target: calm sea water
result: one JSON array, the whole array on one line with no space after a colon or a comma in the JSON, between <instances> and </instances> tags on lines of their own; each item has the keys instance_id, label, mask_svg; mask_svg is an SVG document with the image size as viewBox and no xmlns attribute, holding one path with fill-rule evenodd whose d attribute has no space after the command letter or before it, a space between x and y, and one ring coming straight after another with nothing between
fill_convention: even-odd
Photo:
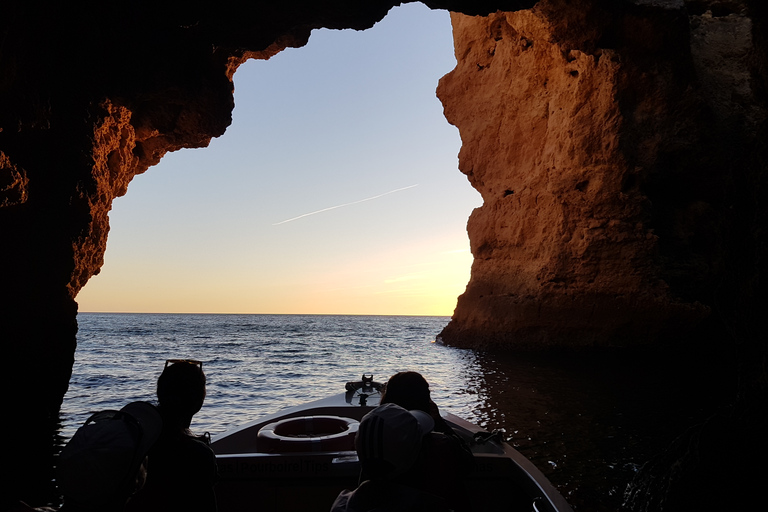
<instances>
[{"instance_id":1,"label":"calm sea water","mask_svg":"<svg viewBox=\"0 0 768 512\"><path fill-rule=\"evenodd\" d=\"M667 444L687 426L704 417L718 387L681 376L674 363L621 355L502 356L443 346L434 339L448 321L446 317L248 315L100 314L79 313L78 347L72 379L61 410L61 436L65 441L93 411L119 408L132 400L155 400L155 383L167 358L201 359L209 383L205 406L193 419L192 429L214 435L283 408L344 391L344 382L358 380L363 373L372 373L379 382L402 370L420 371L430 382L434 401L442 408L491 430L502 430L511 443L543 470L578 511L618 510L625 487L642 463Z\"/></svg>"},{"instance_id":2,"label":"calm sea water","mask_svg":"<svg viewBox=\"0 0 768 512\"><path fill-rule=\"evenodd\" d=\"M188 358L201 360L207 377L207 397L203 408L194 418L193 429L217 434L283 408L342 392L347 381L360 379L362 373L373 373L375 380L383 381L399 370L421 371L429 381L435 398L446 410L470 417L477 404L477 396L466 389L475 356L471 351L450 348L434 343L436 335L447 322L447 318L435 317L146 314L82 314L78 315L79 330L75 366L62 410L63 435L68 436L95 410L120 407L131 400L155 400L155 384L168 358Z\"/></svg>"}]
</instances>

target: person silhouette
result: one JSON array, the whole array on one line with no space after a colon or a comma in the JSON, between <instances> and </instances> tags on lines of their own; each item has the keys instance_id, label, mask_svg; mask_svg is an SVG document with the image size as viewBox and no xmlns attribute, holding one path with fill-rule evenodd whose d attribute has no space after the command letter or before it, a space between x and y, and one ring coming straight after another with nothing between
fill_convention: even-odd
<instances>
[{"instance_id":1,"label":"person silhouette","mask_svg":"<svg viewBox=\"0 0 768 512\"><path fill-rule=\"evenodd\" d=\"M471 510L471 501L463 478L474 470L474 457L468 444L444 420L431 396L428 382L419 372L405 371L394 374L387 382L380 401L381 404L393 403L411 411L417 410L429 414L434 422L434 428L425 437L423 444L423 463L421 467L420 484L422 489L445 499L453 510L460 511Z\"/></svg>"},{"instance_id":2,"label":"person silhouette","mask_svg":"<svg viewBox=\"0 0 768 512\"><path fill-rule=\"evenodd\" d=\"M450 510L444 500L421 489L422 441L435 425L429 414L419 411L408 411L395 404L390 403L378 406L361 420L355 443L356 449L361 466L360 484L356 489L343 491L338 495L331 508L331 512L364 512L368 511L387 512L446 512Z\"/></svg>"},{"instance_id":3,"label":"person silhouette","mask_svg":"<svg viewBox=\"0 0 768 512\"><path fill-rule=\"evenodd\" d=\"M215 488L218 475L214 452L210 447L207 437L194 435L189 429L192 418L202 407L206 394L206 379L201 362L192 360L168 360L157 382L158 409L163 419L163 428L159 438L149 453L146 484L129 502L126 510L148 512L161 511L212 512L217 510Z\"/></svg>"}]
</instances>

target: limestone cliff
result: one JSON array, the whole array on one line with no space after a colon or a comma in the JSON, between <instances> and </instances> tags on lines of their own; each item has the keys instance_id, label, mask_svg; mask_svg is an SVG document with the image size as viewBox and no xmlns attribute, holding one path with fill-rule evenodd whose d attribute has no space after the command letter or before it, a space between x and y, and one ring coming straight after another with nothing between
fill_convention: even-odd
<instances>
[{"instance_id":1,"label":"limestone cliff","mask_svg":"<svg viewBox=\"0 0 768 512\"><path fill-rule=\"evenodd\" d=\"M35 504L45 500L50 481L52 434L70 375L75 349L77 293L102 266L109 228L108 215L113 199L125 193L130 179L154 165L169 151L206 146L212 138L222 135L230 122L233 103L232 74L247 58L267 58L285 48L305 45L313 28L366 29L384 17L396 1L347 2L343 0L309 1L132 2L127 4L86 0L73 3L46 1L39 2L9 1L0 6L0 264L3 269L2 342L10 373L11 389L4 416L25 422L22 430L16 422L6 422L3 437L16 439L6 457L17 464L1 498L23 496ZM428 6L477 14L530 7L535 0L466 1L432 0Z\"/></svg>"},{"instance_id":2,"label":"limestone cliff","mask_svg":"<svg viewBox=\"0 0 768 512\"><path fill-rule=\"evenodd\" d=\"M766 396L766 347L761 332L765 243L766 86L768 81L764 0L501 0L429 0L427 6L455 11L454 20L457 67L438 86L448 120L459 128L463 140L459 166L485 201L468 222L474 261L471 280L443 337L447 343L474 347L615 346L674 341L688 347L706 330L722 337L724 323L731 329L720 344L738 349L743 411L755 412ZM46 502L51 466L51 435L70 374L75 350L77 293L101 267L109 229L108 215L113 199L125 193L130 179L157 163L165 153L185 147L202 147L225 131L232 117L232 73L247 58L267 58L286 47L306 45L311 31L318 27L368 29L398 1L178 2L30 2L4 1L0 11L0 259L3 270L2 343L11 385L4 411L4 438L13 440L5 458L14 462L14 472L4 483L2 500L23 497L34 503Z\"/></svg>"},{"instance_id":3,"label":"limestone cliff","mask_svg":"<svg viewBox=\"0 0 768 512\"><path fill-rule=\"evenodd\" d=\"M750 49L749 20L742 12L728 12L719 23L710 12L692 17L680 7L599 9L597 3L544 1L531 10L480 17L453 15L457 68L440 81L438 91L448 120L459 128L463 142L458 165L485 200L467 223L474 258L471 281L459 302L451 322L441 335L445 342L473 346L623 346L688 336L712 312L712 289L722 277L724 221L733 193L730 167L724 158L732 149L722 143L724 117L733 120L743 108L750 124L762 121L763 111L754 100L745 53ZM745 99L734 106L732 92Z\"/></svg>"},{"instance_id":4,"label":"limestone cliff","mask_svg":"<svg viewBox=\"0 0 768 512\"><path fill-rule=\"evenodd\" d=\"M637 1L632 5L544 0L529 10L497 13L484 17L452 15L457 68L441 80L438 90L448 121L457 126L463 139L458 165L485 201L470 217L468 229L474 260L471 279L442 338L448 344L504 350L654 345L664 354L675 350L691 362L711 349L728 373L730 359L738 366L739 392L730 407L712 404L712 417L704 424L693 427L646 465L627 491L627 510L716 510L747 505L767 473L760 462L768 453L762 432L768 427L766 343L759 312L765 301L765 227L766 97L766 3L705 1ZM726 432L733 441L724 445L718 435ZM694 365L680 367L680 372L696 371Z\"/></svg>"}]
</instances>

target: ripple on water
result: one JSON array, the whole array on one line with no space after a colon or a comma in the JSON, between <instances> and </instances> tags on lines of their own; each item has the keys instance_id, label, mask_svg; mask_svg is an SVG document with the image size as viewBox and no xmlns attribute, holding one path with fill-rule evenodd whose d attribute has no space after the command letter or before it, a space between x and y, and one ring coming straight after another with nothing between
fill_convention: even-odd
<instances>
[{"instance_id":1,"label":"ripple on water","mask_svg":"<svg viewBox=\"0 0 768 512\"><path fill-rule=\"evenodd\" d=\"M452 412L490 430L499 430L553 481L579 510L618 509L625 484L648 456L682 430L680 426L701 414L702 405L691 396L711 396L711 383L675 381L673 372L663 377L647 370L642 361L630 361L570 358L544 360L533 357L494 356L432 343L449 319L434 317L386 317L271 315L192 315L80 314L77 352L72 379L61 410L61 439L67 439L92 411L119 408L132 400L154 400L155 384L167 358L202 359L209 384L205 407L194 417L193 429L217 434L283 408L344 391L343 384L370 372L378 382L401 370L419 370L431 384L433 398L443 411Z\"/></svg>"}]
</instances>

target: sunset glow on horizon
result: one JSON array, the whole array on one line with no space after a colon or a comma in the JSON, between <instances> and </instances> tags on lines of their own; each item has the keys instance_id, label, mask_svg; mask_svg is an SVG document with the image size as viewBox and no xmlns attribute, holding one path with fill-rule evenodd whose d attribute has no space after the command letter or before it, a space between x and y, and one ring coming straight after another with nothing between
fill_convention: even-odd
<instances>
[{"instance_id":1,"label":"sunset glow on horizon","mask_svg":"<svg viewBox=\"0 0 768 512\"><path fill-rule=\"evenodd\" d=\"M367 31L314 30L306 47L285 50L268 61L248 61L235 74L235 106L232 125L206 148L169 153L159 164L133 180L126 196L114 201L104 267L77 296L80 312L429 315L450 316L468 281L472 260L465 226L470 213L483 202L458 169L459 133L443 117L442 106L434 94L438 79L455 67L449 14L415 3L391 10L385 19Z\"/></svg>"}]
</instances>

